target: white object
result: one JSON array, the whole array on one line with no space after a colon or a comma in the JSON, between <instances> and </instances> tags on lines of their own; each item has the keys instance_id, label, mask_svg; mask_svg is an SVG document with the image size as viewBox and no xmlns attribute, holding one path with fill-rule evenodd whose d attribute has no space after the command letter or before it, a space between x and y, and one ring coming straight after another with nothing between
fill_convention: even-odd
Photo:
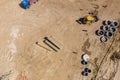
<instances>
[{"instance_id":1,"label":"white object","mask_svg":"<svg viewBox=\"0 0 120 80\"><path fill-rule=\"evenodd\" d=\"M83 56L83 60L85 61L89 61L89 55L85 54Z\"/></svg>"}]
</instances>

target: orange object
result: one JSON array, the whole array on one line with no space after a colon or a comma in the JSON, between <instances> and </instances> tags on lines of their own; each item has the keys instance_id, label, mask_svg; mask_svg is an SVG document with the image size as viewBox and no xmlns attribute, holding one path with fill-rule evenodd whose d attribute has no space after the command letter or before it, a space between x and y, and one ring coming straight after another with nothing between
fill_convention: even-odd
<instances>
[{"instance_id":1,"label":"orange object","mask_svg":"<svg viewBox=\"0 0 120 80\"><path fill-rule=\"evenodd\" d=\"M25 72L21 72L18 76L19 76L17 80L27 80L29 79L25 76Z\"/></svg>"},{"instance_id":2,"label":"orange object","mask_svg":"<svg viewBox=\"0 0 120 80\"><path fill-rule=\"evenodd\" d=\"M36 2L38 0L29 0L30 4L32 4Z\"/></svg>"}]
</instances>

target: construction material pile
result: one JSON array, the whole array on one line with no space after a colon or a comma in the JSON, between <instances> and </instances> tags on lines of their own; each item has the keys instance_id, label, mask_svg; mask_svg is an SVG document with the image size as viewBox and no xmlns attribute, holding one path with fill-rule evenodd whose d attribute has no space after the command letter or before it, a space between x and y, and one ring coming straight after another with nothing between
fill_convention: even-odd
<instances>
[{"instance_id":1,"label":"construction material pile","mask_svg":"<svg viewBox=\"0 0 120 80\"><path fill-rule=\"evenodd\" d=\"M103 42L107 42L108 40L109 39L113 36L115 32L119 25L119 22L117 21L104 20L102 23L102 27L101 25L99 30L96 30L95 34L100 37L100 41Z\"/></svg>"}]
</instances>

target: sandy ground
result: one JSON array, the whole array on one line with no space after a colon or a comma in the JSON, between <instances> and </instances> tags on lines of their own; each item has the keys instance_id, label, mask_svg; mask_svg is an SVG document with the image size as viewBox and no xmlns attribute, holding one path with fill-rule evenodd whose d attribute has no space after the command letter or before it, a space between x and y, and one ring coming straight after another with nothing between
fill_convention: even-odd
<instances>
[{"instance_id":1,"label":"sandy ground","mask_svg":"<svg viewBox=\"0 0 120 80\"><path fill-rule=\"evenodd\" d=\"M119 60L111 61L110 56L116 51L120 51L120 32L116 30L114 37L110 39L107 43L103 44L104 43L100 43L99 39L100 38L95 35L95 31L100 27L102 21L110 19L111 20L116 20L120 19L120 10L119 6L120 4L120 0L41 0L37 3L32 5L29 9L25 10L19 7L20 0L1 0L0 3L0 28L1 26L0 33L0 80L21 80L18 78L20 73L23 72L27 76L28 80L91 80L91 79L96 73L95 71L96 67L94 63L97 58L97 63L99 64L103 58L112 42L113 42L112 46L111 46L109 51L103 62L99 72L98 71L97 79L106 80L119 80L120 69L119 64ZM88 11L89 12L96 9L98 12L98 17L101 19L96 23L94 23L90 25L80 25L74 21L80 17L82 17L88 15ZM46 45L43 42L43 38L46 36L50 37L55 41L56 41L59 46L61 49L57 52L55 52ZM90 62L87 66L83 66L81 63L81 56L83 53L87 53L90 57ZM90 68L92 69L92 73L90 73L88 77L83 77L80 72L86 67ZM49 49L51 50L49 51L47 50L39 46L39 45L41 45ZM38 42L39 44L38 46L34 43ZM87 32L81 31L83 30L87 30Z\"/></svg>"}]
</instances>

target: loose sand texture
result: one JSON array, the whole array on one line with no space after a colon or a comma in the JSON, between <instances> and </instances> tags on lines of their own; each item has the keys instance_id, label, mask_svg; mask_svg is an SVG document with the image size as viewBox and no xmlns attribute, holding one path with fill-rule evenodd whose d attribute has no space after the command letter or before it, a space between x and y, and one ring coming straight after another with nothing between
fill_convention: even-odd
<instances>
[{"instance_id":1,"label":"loose sand texture","mask_svg":"<svg viewBox=\"0 0 120 80\"><path fill-rule=\"evenodd\" d=\"M105 43L101 43L98 36L95 35L95 31L100 28L101 24L103 20L120 20L120 0L40 0L35 4L33 4L30 8L25 10L19 6L20 0L0 0L0 80L90 80L96 76L96 80L120 80L120 63L119 59L112 57L115 52L120 52L120 26L115 33L113 37ZM79 18L88 15L89 11L90 12L94 10L98 11L99 21L90 25L80 25L75 21ZM58 45L61 49L56 52L46 45L43 41L46 36ZM89 64L85 66L81 64L82 58L81 60L81 55L85 53L90 56ZM87 76L82 76L81 73L86 67L91 69L93 71ZM88 30L86 32L81 30Z\"/></svg>"}]
</instances>

